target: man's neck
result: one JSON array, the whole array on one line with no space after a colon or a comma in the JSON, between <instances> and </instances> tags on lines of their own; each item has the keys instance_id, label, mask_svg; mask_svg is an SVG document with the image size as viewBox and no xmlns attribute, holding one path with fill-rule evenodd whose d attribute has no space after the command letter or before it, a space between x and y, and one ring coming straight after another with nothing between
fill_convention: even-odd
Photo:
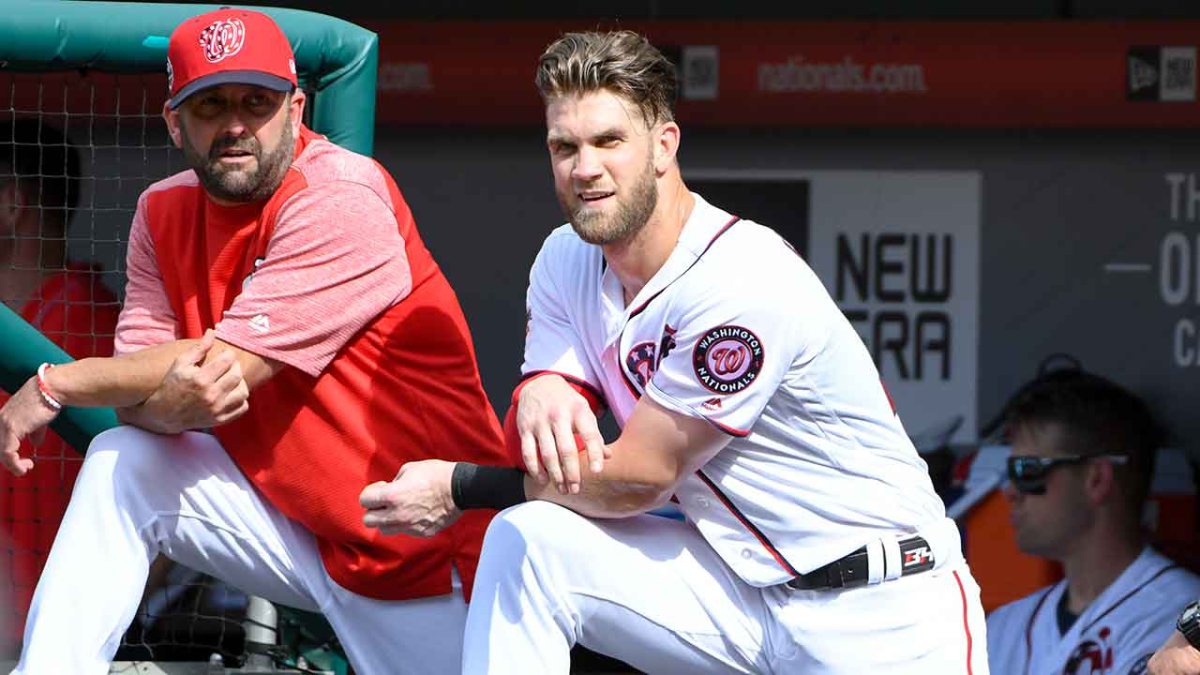
<instances>
[{"instance_id":1,"label":"man's neck","mask_svg":"<svg viewBox=\"0 0 1200 675\"><path fill-rule=\"evenodd\" d=\"M1122 574L1136 559L1144 549L1145 543L1141 537L1122 534L1121 528L1101 526L1075 550L1061 560L1067 580L1067 608L1074 614L1080 614Z\"/></svg>"},{"instance_id":2,"label":"man's neck","mask_svg":"<svg viewBox=\"0 0 1200 675\"><path fill-rule=\"evenodd\" d=\"M602 247L606 260L623 287L625 304L629 304L654 275L660 270L672 253L695 204L695 199L679 179L667 181L667 187L660 190L658 204L645 225L631 238Z\"/></svg>"}]
</instances>

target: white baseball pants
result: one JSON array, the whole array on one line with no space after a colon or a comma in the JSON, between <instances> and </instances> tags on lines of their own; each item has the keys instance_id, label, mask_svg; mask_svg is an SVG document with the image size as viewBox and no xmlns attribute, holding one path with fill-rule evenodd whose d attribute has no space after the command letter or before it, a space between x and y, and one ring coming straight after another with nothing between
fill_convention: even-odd
<instances>
[{"instance_id":1,"label":"white baseball pants","mask_svg":"<svg viewBox=\"0 0 1200 675\"><path fill-rule=\"evenodd\" d=\"M784 586L754 588L739 580L690 524L654 516L612 520L591 520L552 504L538 501L503 511L488 528L467 623L464 648L464 674L568 673L570 648L577 643L620 659L647 673L804 673L987 674L985 624L978 588L960 557L931 571L874 585L839 591L796 591Z\"/></svg>"},{"instance_id":2,"label":"white baseball pants","mask_svg":"<svg viewBox=\"0 0 1200 675\"><path fill-rule=\"evenodd\" d=\"M460 591L442 597L405 601L381 601L355 594L337 585L324 570L314 538L305 528L283 516L252 487L213 436L197 433L163 437L131 427L119 427L99 435L93 442L76 483L69 506L36 589L24 635L24 647L16 675L104 675L137 608L152 560L159 551L176 561L276 603L325 614L358 675L435 674L458 672L466 607Z\"/></svg>"}]
</instances>

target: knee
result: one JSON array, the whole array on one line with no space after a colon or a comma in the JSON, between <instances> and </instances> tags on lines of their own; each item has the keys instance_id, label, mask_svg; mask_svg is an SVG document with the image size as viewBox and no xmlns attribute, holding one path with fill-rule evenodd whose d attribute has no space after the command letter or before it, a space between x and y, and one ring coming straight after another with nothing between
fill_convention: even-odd
<instances>
[{"instance_id":1,"label":"knee","mask_svg":"<svg viewBox=\"0 0 1200 675\"><path fill-rule=\"evenodd\" d=\"M503 559L507 561L518 561L544 557L546 553L555 550L573 531L577 531L583 517L563 507L545 501L533 501L506 509L497 515L490 524L483 542L482 558L486 560Z\"/></svg>"},{"instance_id":2,"label":"knee","mask_svg":"<svg viewBox=\"0 0 1200 675\"><path fill-rule=\"evenodd\" d=\"M178 438L158 435L131 426L118 426L98 434L89 445L84 464L80 476L80 480L94 479L99 476L120 485L140 484L146 481L161 481L172 473L170 454L167 447L179 443Z\"/></svg>"}]
</instances>

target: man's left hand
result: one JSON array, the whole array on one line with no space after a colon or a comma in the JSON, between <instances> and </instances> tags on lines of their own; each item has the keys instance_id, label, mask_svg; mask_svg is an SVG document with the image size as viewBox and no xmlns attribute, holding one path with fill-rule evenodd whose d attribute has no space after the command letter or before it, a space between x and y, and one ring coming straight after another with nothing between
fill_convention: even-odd
<instances>
[{"instance_id":1,"label":"man's left hand","mask_svg":"<svg viewBox=\"0 0 1200 675\"><path fill-rule=\"evenodd\" d=\"M462 514L454 504L451 492L451 479L455 463L441 460L424 460L404 464L392 482L377 482L366 487L360 495L360 504L367 510L363 518L364 525L377 529L385 535L404 534L422 537L430 537L450 525Z\"/></svg>"},{"instance_id":2,"label":"man's left hand","mask_svg":"<svg viewBox=\"0 0 1200 675\"><path fill-rule=\"evenodd\" d=\"M19 453L21 441L25 438L31 438L35 444L39 444L44 437L46 427L59 413L43 400L35 377L28 380L0 409L0 461L8 471L17 476L22 476L32 469L34 464L31 458L21 457Z\"/></svg>"}]
</instances>

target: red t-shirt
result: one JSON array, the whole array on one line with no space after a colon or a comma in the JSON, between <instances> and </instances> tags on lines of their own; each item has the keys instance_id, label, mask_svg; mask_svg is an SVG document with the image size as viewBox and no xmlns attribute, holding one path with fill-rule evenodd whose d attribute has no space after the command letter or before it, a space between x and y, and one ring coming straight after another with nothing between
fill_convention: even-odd
<instances>
[{"instance_id":1,"label":"red t-shirt","mask_svg":"<svg viewBox=\"0 0 1200 675\"><path fill-rule=\"evenodd\" d=\"M316 536L326 569L336 582L355 593L382 599L407 599L449 593L452 563L470 588L490 512L466 512L453 527L430 539L383 535L363 527L358 495L368 483L391 480L404 462L428 458L506 464L500 427L481 387L471 336L454 292L422 242L408 208L391 178L374 160L351 153L304 128L298 141L295 161L275 195L265 203L224 208L210 201L191 170L152 185L140 198L130 237L126 302L117 332L117 350L122 353L175 338L196 338L215 326L219 339L288 366L251 393L249 413L213 431L250 481L283 513L306 526Z\"/></svg>"},{"instance_id":2,"label":"red t-shirt","mask_svg":"<svg viewBox=\"0 0 1200 675\"><path fill-rule=\"evenodd\" d=\"M4 471L0 471L0 523L11 554L11 577L4 580L12 593L11 625L17 632L21 630L37 582L69 499L74 481L82 461L82 455L51 432L41 446L35 448L27 441L22 444L21 454L35 459L35 470L19 479ZM111 355L118 312L118 300L100 283L98 271L73 264L69 269L49 277L20 311L20 316L75 358ZM0 392L0 406L9 398L8 393Z\"/></svg>"}]
</instances>

